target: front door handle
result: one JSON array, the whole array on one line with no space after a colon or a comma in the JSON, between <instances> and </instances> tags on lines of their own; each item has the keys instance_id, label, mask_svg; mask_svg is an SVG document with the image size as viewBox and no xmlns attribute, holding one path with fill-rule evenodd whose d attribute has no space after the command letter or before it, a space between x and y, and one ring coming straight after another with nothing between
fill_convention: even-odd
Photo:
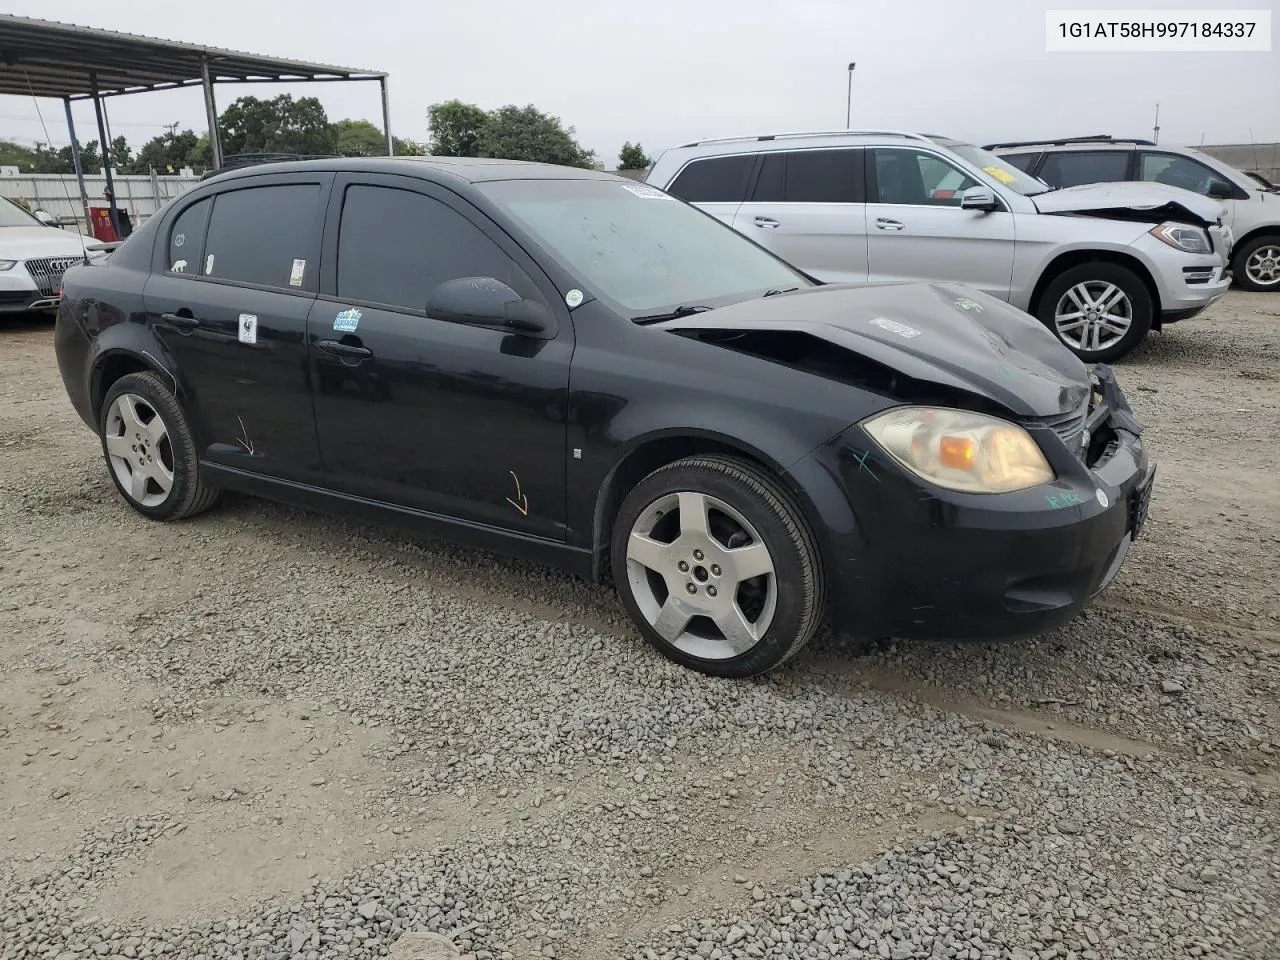
<instances>
[{"instance_id":1,"label":"front door handle","mask_svg":"<svg viewBox=\"0 0 1280 960\"><path fill-rule=\"evenodd\" d=\"M200 325L200 321L188 312L180 313L165 313L161 314L161 320L174 327L180 330L191 330Z\"/></svg>"},{"instance_id":2,"label":"front door handle","mask_svg":"<svg viewBox=\"0 0 1280 960\"><path fill-rule=\"evenodd\" d=\"M754 216L754 225L759 228L776 228L780 225L778 220L765 216Z\"/></svg>"},{"instance_id":3,"label":"front door handle","mask_svg":"<svg viewBox=\"0 0 1280 960\"><path fill-rule=\"evenodd\" d=\"M900 231L906 227L902 222L887 218L877 218L875 225L878 229L890 231Z\"/></svg>"},{"instance_id":4,"label":"front door handle","mask_svg":"<svg viewBox=\"0 0 1280 960\"><path fill-rule=\"evenodd\" d=\"M333 340L322 340L317 343L317 348L325 352L345 357L360 358L368 358L373 356L373 352L366 347L348 344Z\"/></svg>"}]
</instances>

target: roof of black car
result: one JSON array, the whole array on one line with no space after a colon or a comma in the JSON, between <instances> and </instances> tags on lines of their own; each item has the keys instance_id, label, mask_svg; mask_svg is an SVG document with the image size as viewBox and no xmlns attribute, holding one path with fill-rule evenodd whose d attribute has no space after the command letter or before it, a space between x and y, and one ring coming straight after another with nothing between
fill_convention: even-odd
<instances>
[{"instance_id":1,"label":"roof of black car","mask_svg":"<svg viewBox=\"0 0 1280 960\"><path fill-rule=\"evenodd\" d=\"M599 180L623 179L602 171L540 163L500 159L426 156L422 157L370 157L323 159L263 163L224 171L217 176L236 177L316 170L351 172L375 172L421 177L427 171L452 177L471 183L505 180L554 179L576 179Z\"/></svg>"}]
</instances>

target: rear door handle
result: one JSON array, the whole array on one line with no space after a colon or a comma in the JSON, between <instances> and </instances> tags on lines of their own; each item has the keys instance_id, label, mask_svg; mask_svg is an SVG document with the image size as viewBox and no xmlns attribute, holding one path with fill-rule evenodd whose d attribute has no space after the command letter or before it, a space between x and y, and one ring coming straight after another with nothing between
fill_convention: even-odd
<instances>
[{"instance_id":1,"label":"rear door handle","mask_svg":"<svg viewBox=\"0 0 1280 960\"><path fill-rule=\"evenodd\" d=\"M325 352L345 357L362 358L368 358L373 356L373 352L366 347L347 344L333 340L322 340L317 343L317 348Z\"/></svg>"},{"instance_id":2,"label":"rear door handle","mask_svg":"<svg viewBox=\"0 0 1280 960\"><path fill-rule=\"evenodd\" d=\"M776 228L780 225L778 220L765 216L754 216L754 226L761 228Z\"/></svg>"},{"instance_id":3,"label":"rear door handle","mask_svg":"<svg viewBox=\"0 0 1280 960\"><path fill-rule=\"evenodd\" d=\"M160 319L168 324L180 330L189 330L199 326L201 321L189 314L175 313L162 313Z\"/></svg>"},{"instance_id":4,"label":"rear door handle","mask_svg":"<svg viewBox=\"0 0 1280 960\"><path fill-rule=\"evenodd\" d=\"M875 225L878 229L892 231L900 231L906 227L902 222L887 218L877 218Z\"/></svg>"}]
</instances>

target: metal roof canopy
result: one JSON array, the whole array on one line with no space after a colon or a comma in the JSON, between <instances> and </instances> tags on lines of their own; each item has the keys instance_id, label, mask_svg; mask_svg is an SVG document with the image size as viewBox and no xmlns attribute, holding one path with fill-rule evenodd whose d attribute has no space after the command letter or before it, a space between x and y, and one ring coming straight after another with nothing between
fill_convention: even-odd
<instances>
[{"instance_id":1,"label":"metal roof canopy","mask_svg":"<svg viewBox=\"0 0 1280 960\"><path fill-rule=\"evenodd\" d=\"M222 166L222 153L218 133L214 86L220 83L293 83L331 81L379 81L387 152L393 155L386 73L260 56L238 51L0 13L0 94L63 99L77 176L88 222L88 204L71 110L72 101L93 100L109 193L113 193L111 179L108 132L101 98L202 85L214 168ZM119 235L115 202L110 199L111 219Z\"/></svg>"}]
</instances>

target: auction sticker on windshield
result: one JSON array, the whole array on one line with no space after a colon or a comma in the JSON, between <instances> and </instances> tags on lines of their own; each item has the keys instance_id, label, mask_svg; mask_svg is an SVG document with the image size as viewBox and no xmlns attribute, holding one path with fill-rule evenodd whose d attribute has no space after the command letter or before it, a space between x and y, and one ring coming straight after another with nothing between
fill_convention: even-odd
<instances>
[{"instance_id":1,"label":"auction sticker on windshield","mask_svg":"<svg viewBox=\"0 0 1280 960\"><path fill-rule=\"evenodd\" d=\"M674 200L675 198L653 187L646 184L632 183L627 183L622 185L625 190L639 197L647 199Z\"/></svg>"}]
</instances>

